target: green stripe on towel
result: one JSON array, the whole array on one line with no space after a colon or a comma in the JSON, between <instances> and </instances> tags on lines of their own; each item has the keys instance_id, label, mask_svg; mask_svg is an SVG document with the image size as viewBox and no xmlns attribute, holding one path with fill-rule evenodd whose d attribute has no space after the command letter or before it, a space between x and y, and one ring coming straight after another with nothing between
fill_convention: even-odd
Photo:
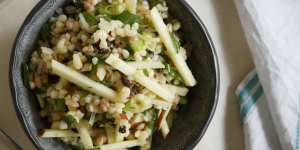
<instances>
[{"instance_id":1,"label":"green stripe on towel","mask_svg":"<svg viewBox=\"0 0 300 150\"><path fill-rule=\"evenodd\" d=\"M247 84L246 82L246 84L240 92L238 96L240 101L240 103L241 105L246 98L245 97L245 96L248 92L249 94L251 90L258 84L259 84L259 81L257 73L255 73L248 82Z\"/></svg>"},{"instance_id":2,"label":"green stripe on towel","mask_svg":"<svg viewBox=\"0 0 300 150\"><path fill-rule=\"evenodd\" d=\"M257 101L263 94L263 89L261 85L259 85L259 86L256 90L253 95L249 95L248 99L249 97L249 99L246 103L241 109L241 117L243 121L245 117Z\"/></svg>"}]
</instances>

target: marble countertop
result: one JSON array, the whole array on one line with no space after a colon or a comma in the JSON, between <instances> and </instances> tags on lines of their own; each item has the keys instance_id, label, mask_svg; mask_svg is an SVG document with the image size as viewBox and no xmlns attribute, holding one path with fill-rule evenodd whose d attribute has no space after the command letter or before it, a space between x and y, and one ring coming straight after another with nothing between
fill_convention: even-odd
<instances>
[{"instance_id":1,"label":"marble countertop","mask_svg":"<svg viewBox=\"0 0 300 150\"><path fill-rule=\"evenodd\" d=\"M239 118L239 109L237 99L234 94L234 90L239 82L253 67L253 65L249 51L239 20L233 0L187 0L203 21L207 28L211 36L216 48L220 64L221 84L219 103L214 117L206 133L203 138L195 148L197 150L240 150L244 149L244 139L243 135L242 124ZM39 0L0 0L0 12L1 16L0 27L0 69L1 67L0 74L1 77L0 82L1 93L0 104L0 128L7 132L19 144L25 149L35 149L25 134L16 116L10 95L8 76L9 59L11 48L18 30L26 16L38 1ZM5 144L0 141L0 148L5 150Z\"/></svg>"}]
</instances>

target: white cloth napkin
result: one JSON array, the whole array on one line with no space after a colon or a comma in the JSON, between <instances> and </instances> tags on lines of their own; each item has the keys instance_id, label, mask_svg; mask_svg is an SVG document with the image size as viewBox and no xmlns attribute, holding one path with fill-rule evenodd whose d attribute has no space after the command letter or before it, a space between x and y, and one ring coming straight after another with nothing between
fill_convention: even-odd
<instances>
[{"instance_id":1,"label":"white cloth napkin","mask_svg":"<svg viewBox=\"0 0 300 150\"><path fill-rule=\"evenodd\" d=\"M246 139L246 148L250 150L258 149L263 150L273 149L296 150L300 149L300 0L235 0L240 18L254 61L260 83L263 89L263 93L261 97L254 101L254 105L245 116L243 120ZM237 94L241 92L247 81L243 81L237 91ZM254 97L251 93L249 97Z\"/></svg>"}]
</instances>

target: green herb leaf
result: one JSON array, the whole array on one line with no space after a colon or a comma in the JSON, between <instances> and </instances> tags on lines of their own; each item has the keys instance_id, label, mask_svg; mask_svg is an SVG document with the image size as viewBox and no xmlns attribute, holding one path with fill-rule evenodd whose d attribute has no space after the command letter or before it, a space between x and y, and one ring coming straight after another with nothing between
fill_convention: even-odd
<instances>
[{"instance_id":1,"label":"green herb leaf","mask_svg":"<svg viewBox=\"0 0 300 150\"><path fill-rule=\"evenodd\" d=\"M110 4L106 2L102 2L100 3L95 6L96 8L97 13L101 15L117 15L121 14L125 9L125 6L119 3Z\"/></svg>"},{"instance_id":2,"label":"green herb leaf","mask_svg":"<svg viewBox=\"0 0 300 150\"><path fill-rule=\"evenodd\" d=\"M42 95L38 95L36 96L39 104L42 110L43 109L45 108L45 99Z\"/></svg>"},{"instance_id":3,"label":"green herb leaf","mask_svg":"<svg viewBox=\"0 0 300 150\"><path fill-rule=\"evenodd\" d=\"M47 81L45 84L44 82L40 88L35 88L35 92L38 93L45 93L47 90L49 86L50 88L50 85Z\"/></svg>"},{"instance_id":4,"label":"green herb leaf","mask_svg":"<svg viewBox=\"0 0 300 150\"><path fill-rule=\"evenodd\" d=\"M128 11L126 10L121 13L121 14L110 17L115 20L119 20L125 24L129 24L131 25L135 23L139 23L143 18L142 16L132 14Z\"/></svg>"},{"instance_id":5,"label":"green herb leaf","mask_svg":"<svg viewBox=\"0 0 300 150\"><path fill-rule=\"evenodd\" d=\"M148 69L143 69L143 73L148 77L149 77L149 73Z\"/></svg>"},{"instance_id":6,"label":"green herb leaf","mask_svg":"<svg viewBox=\"0 0 300 150\"><path fill-rule=\"evenodd\" d=\"M129 100L129 101L125 103L124 111L126 112L130 111L130 110L133 106L133 104L131 100Z\"/></svg>"},{"instance_id":7,"label":"green herb leaf","mask_svg":"<svg viewBox=\"0 0 300 150\"><path fill-rule=\"evenodd\" d=\"M64 112L66 110L65 101L64 99L55 99L55 109L56 111L60 111Z\"/></svg>"},{"instance_id":8,"label":"green herb leaf","mask_svg":"<svg viewBox=\"0 0 300 150\"><path fill-rule=\"evenodd\" d=\"M171 39L172 41L174 46L176 49L176 53L178 53L180 48L180 43L178 39L176 38L175 34L170 32L169 35L170 33Z\"/></svg>"},{"instance_id":9,"label":"green herb leaf","mask_svg":"<svg viewBox=\"0 0 300 150\"><path fill-rule=\"evenodd\" d=\"M105 64L105 57L102 56L104 55L100 55L98 53L96 57L98 58L98 60L97 64L93 64L92 62L92 68L90 72L92 75L96 74L97 72L98 66L101 65Z\"/></svg>"},{"instance_id":10,"label":"green herb leaf","mask_svg":"<svg viewBox=\"0 0 300 150\"><path fill-rule=\"evenodd\" d=\"M152 113L152 118L149 124L150 128L152 131L153 133L156 129L156 124L158 117L159 110L158 109L154 109Z\"/></svg>"},{"instance_id":11,"label":"green herb leaf","mask_svg":"<svg viewBox=\"0 0 300 150\"><path fill-rule=\"evenodd\" d=\"M91 13L87 12L84 12L82 13L85 19L89 25L96 25L98 22L97 18L95 17L96 16Z\"/></svg>"},{"instance_id":12,"label":"green herb leaf","mask_svg":"<svg viewBox=\"0 0 300 150\"><path fill-rule=\"evenodd\" d=\"M101 81L102 84L108 87L112 87L113 85L112 81L102 80L104 81Z\"/></svg>"},{"instance_id":13,"label":"green herb leaf","mask_svg":"<svg viewBox=\"0 0 300 150\"><path fill-rule=\"evenodd\" d=\"M183 82L183 80L181 76L176 69L176 68L165 62L164 63L165 67L164 69L164 73L173 77L174 78L174 82L177 82L176 85L182 84Z\"/></svg>"},{"instance_id":14,"label":"green herb leaf","mask_svg":"<svg viewBox=\"0 0 300 150\"><path fill-rule=\"evenodd\" d=\"M67 123L70 128L75 128L76 124L77 124L77 120L71 115L68 115L64 116L63 120Z\"/></svg>"},{"instance_id":15,"label":"green herb leaf","mask_svg":"<svg viewBox=\"0 0 300 150\"><path fill-rule=\"evenodd\" d=\"M73 0L73 3L76 8L82 8L83 4L83 0Z\"/></svg>"},{"instance_id":16,"label":"green herb leaf","mask_svg":"<svg viewBox=\"0 0 300 150\"><path fill-rule=\"evenodd\" d=\"M187 104L188 101L186 97L181 97L179 103L183 105L186 104Z\"/></svg>"},{"instance_id":17,"label":"green herb leaf","mask_svg":"<svg viewBox=\"0 0 300 150\"><path fill-rule=\"evenodd\" d=\"M96 8L97 13L103 15L112 15L110 11L111 4L110 6L109 3L102 2L100 3L95 6Z\"/></svg>"},{"instance_id":18,"label":"green herb leaf","mask_svg":"<svg viewBox=\"0 0 300 150\"><path fill-rule=\"evenodd\" d=\"M103 121L104 117L103 114L96 114L95 117L94 122L97 123L95 122Z\"/></svg>"},{"instance_id":19,"label":"green herb leaf","mask_svg":"<svg viewBox=\"0 0 300 150\"><path fill-rule=\"evenodd\" d=\"M47 22L47 23L43 25L40 32L41 38L45 41L47 41L51 39L52 38L51 27L53 23L51 22Z\"/></svg>"}]
</instances>

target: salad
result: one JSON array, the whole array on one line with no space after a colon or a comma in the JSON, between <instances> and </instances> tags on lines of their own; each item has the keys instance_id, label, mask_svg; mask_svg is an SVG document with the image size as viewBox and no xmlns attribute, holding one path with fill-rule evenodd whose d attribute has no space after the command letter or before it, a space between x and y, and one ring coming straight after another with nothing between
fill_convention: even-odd
<instances>
[{"instance_id":1,"label":"salad","mask_svg":"<svg viewBox=\"0 0 300 150\"><path fill-rule=\"evenodd\" d=\"M38 41L38 47L32 54L29 61L23 64L22 70L24 82L34 93L41 109L40 115L49 126L41 132L40 137L45 138L58 138L74 147L81 149L93 149L110 150L129 149L136 147L143 149L150 149L152 136L155 131L160 131L165 139L169 133L175 113L179 106L187 103L186 96L188 92L188 87L196 86L196 81L186 62L191 52L190 47L184 47L185 43L180 38L179 30L181 25L179 21L171 17L168 13L168 8L165 1L161 0L73 0L73 2L57 10L54 14L41 29L40 37Z\"/></svg>"}]
</instances>

